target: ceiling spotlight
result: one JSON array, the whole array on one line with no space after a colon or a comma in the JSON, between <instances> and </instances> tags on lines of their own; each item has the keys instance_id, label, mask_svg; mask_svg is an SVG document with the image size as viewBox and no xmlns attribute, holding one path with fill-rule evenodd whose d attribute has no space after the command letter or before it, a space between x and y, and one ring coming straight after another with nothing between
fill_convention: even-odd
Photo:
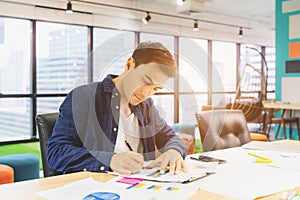
<instances>
[{"instance_id":1,"label":"ceiling spotlight","mask_svg":"<svg viewBox=\"0 0 300 200\"><path fill-rule=\"evenodd\" d=\"M146 24L150 21L151 17L149 12L147 12L147 16L143 19L142 20L144 24Z\"/></svg>"},{"instance_id":2,"label":"ceiling spotlight","mask_svg":"<svg viewBox=\"0 0 300 200\"><path fill-rule=\"evenodd\" d=\"M71 1L68 1L66 11L67 14L72 14L73 13Z\"/></svg>"},{"instance_id":3,"label":"ceiling spotlight","mask_svg":"<svg viewBox=\"0 0 300 200\"><path fill-rule=\"evenodd\" d=\"M193 32L194 31L199 31L198 22L198 20L194 20Z\"/></svg>"},{"instance_id":4,"label":"ceiling spotlight","mask_svg":"<svg viewBox=\"0 0 300 200\"><path fill-rule=\"evenodd\" d=\"M185 0L177 0L177 5L182 6Z\"/></svg>"},{"instance_id":5,"label":"ceiling spotlight","mask_svg":"<svg viewBox=\"0 0 300 200\"><path fill-rule=\"evenodd\" d=\"M244 28L240 27L239 32L239 37L243 37L243 29Z\"/></svg>"}]
</instances>

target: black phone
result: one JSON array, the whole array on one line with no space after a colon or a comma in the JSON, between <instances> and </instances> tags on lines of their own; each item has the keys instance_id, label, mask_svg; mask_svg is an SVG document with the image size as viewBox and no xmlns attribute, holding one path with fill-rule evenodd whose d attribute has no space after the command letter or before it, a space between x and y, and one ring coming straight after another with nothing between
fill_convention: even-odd
<instances>
[{"instance_id":1,"label":"black phone","mask_svg":"<svg viewBox=\"0 0 300 200\"><path fill-rule=\"evenodd\" d=\"M201 155L197 158L191 157L191 159L205 162L218 162L218 164L223 164L227 163L227 161L222 159L219 159L207 156Z\"/></svg>"}]
</instances>

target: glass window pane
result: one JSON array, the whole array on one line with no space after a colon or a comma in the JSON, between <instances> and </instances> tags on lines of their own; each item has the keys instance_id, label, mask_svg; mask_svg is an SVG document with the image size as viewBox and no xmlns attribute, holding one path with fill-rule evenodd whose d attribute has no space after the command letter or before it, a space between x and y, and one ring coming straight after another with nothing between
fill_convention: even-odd
<instances>
[{"instance_id":1,"label":"glass window pane","mask_svg":"<svg viewBox=\"0 0 300 200\"><path fill-rule=\"evenodd\" d=\"M161 117L169 124L175 123L174 122L174 96L172 95L153 95L152 98L156 107L159 111Z\"/></svg>"},{"instance_id":2,"label":"glass window pane","mask_svg":"<svg viewBox=\"0 0 300 200\"><path fill-rule=\"evenodd\" d=\"M87 71L87 27L43 22L37 22L37 93L67 93L76 86L79 78L78 73L80 71ZM87 79L83 81L87 84Z\"/></svg>"},{"instance_id":3,"label":"glass window pane","mask_svg":"<svg viewBox=\"0 0 300 200\"><path fill-rule=\"evenodd\" d=\"M194 39L188 38L180 38L179 43L179 92L208 92L208 83L207 79L208 77L207 73L208 65L207 45L207 40Z\"/></svg>"},{"instance_id":4,"label":"glass window pane","mask_svg":"<svg viewBox=\"0 0 300 200\"><path fill-rule=\"evenodd\" d=\"M245 65L248 64L252 65L252 66L261 71L261 66L262 59L259 53L260 51L261 53L261 48L262 47L249 44L242 44L241 47L241 51L240 49L241 55L241 59L240 74L242 73Z\"/></svg>"},{"instance_id":5,"label":"glass window pane","mask_svg":"<svg viewBox=\"0 0 300 200\"><path fill-rule=\"evenodd\" d=\"M236 95L235 93L229 93L231 94L225 93L227 94L222 93L224 94L212 94L212 106L215 107L220 107L225 108L229 103L233 102L233 100Z\"/></svg>"},{"instance_id":6,"label":"glass window pane","mask_svg":"<svg viewBox=\"0 0 300 200\"><path fill-rule=\"evenodd\" d=\"M173 36L157 34L147 33L141 33L140 36L140 42L150 41L153 42L160 42L162 44L174 55L174 38Z\"/></svg>"},{"instance_id":7,"label":"glass window pane","mask_svg":"<svg viewBox=\"0 0 300 200\"><path fill-rule=\"evenodd\" d=\"M266 47L265 56L267 64L268 70L267 87L267 91L270 91L270 93L267 93L267 99L274 99L275 97L275 93L276 75L276 57L275 53L276 49L275 47Z\"/></svg>"},{"instance_id":8,"label":"glass window pane","mask_svg":"<svg viewBox=\"0 0 300 200\"><path fill-rule=\"evenodd\" d=\"M155 42L159 42L165 46L170 52L170 53L174 55L174 37L172 36L155 34L145 33L141 33L140 36L140 41L143 42L148 41ZM162 90L159 92L163 92L174 91L174 80L175 79L171 78L166 82L166 87Z\"/></svg>"},{"instance_id":9,"label":"glass window pane","mask_svg":"<svg viewBox=\"0 0 300 200\"><path fill-rule=\"evenodd\" d=\"M59 112L59 107L65 98L66 97L39 97L41 98L37 98L37 114L43 114L48 113Z\"/></svg>"},{"instance_id":10,"label":"glass window pane","mask_svg":"<svg viewBox=\"0 0 300 200\"><path fill-rule=\"evenodd\" d=\"M262 63L264 63L264 56L262 56L262 48L259 46L257 46L249 44L243 44L245 45L241 45L241 61L240 74L242 74L246 68L246 64L249 64L255 68L259 73L255 76L249 76L247 83L252 86L252 91L256 87L258 91L262 89L261 82L263 80L267 85L266 90L271 89L273 84L273 91L275 88L275 83L274 85L275 77L275 49L271 50L271 51L268 56L267 54L268 50L266 47L266 55L265 57L266 65ZM267 92L267 98L271 96ZM272 79L266 77L270 75ZM261 76L261 75L265 74L265 76ZM273 69L271 68L269 67L273 67ZM262 78L262 77L264 78L264 81ZM268 82L266 82L267 78Z\"/></svg>"},{"instance_id":11,"label":"glass window pane","mask_svg":"<svg viewBox=\"0 0 300 200\"><path fill-rule=\"evenodd\" d=\"M32 128L31 103L32 103L30 98L2 98L0 101L0 142L7 141L18 140L31 139Z\"/></svg>"},{"instance_id":12,"label":"glass window pane","mask_svg":"<svg viewBox=\"0 0 300 200\"><path fill-rule=\"evenodd\" d=\"M232 91L236 91L236 68L237 70L236 63L236 44L234 43L219 42L213 41L212 44L212 55L213 63L212 76L213 74L212 81L212 90L214 91L221 92L225 91L227 92Z\"/></svg>"},{"instance_id":13,"label":"glass window pane","mask_svg":"<svg viewBox=\"0 0 300 200\"><path fill-rule=\"evenodd\" d=\"M89 56L93 58L93 81L100 81L108 74L112 74L119 75L124 71L124 67L127 60L131 56L134 49L134 32L129 32L107 29L94 28L94 42L93 44L94 48L93 52Z\"/></svg>"},{"instance_id":14,"label":"glass window pane","mask_svg":"<svg viewBox=\"0 0 300 200\"><path fill-rule=\"evenodd\" d=\"M202 106L207 105L207 94L203 94L199 95L198 94L196 95L180 95L179 98L179 119L180 123L187 123L196 124L196 121L195 112L200 112L202 108Z\"/></svg>"},{"instance_id":15,"label":"glass window pane","mask_svg":"<svg viewBox=\"0 0 300 200\"><path fill-rule=\"evenodd\" d=\"M0 77L0 93L7 94L27 94L31 92L30 63L31 54L30 53L30 44L31 38L30 22L27 20L4 18L0 17Z\"/></svg>"}]
</instances>

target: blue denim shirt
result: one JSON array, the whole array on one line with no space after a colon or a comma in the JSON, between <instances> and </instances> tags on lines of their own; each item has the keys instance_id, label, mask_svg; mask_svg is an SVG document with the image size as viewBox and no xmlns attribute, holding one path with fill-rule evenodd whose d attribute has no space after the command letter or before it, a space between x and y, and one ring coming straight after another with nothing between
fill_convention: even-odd
<instances>
[{"instance_id":1,"label":"blue denim shirt","mask_svg":"<svg viewBox=\"0 0 300 200\"><path fill-rule=\"evenodd\" d=\"M113 155L118 131L118 126L120 102L120 95L111 79L117 77L113 75L109 75L101 82L93 83L77 87L69 93L60 107L60 113L58 117L51 136L48 141L47 157L49 165L52 169L62 173L67 173L81 171L85 169L89 171L98 171L102 172L111 170L109 166ZM184 159L187 153L187 148L171 127L161 118L158 111L155 107L152 99L150 98L135 106L130 106L133 112L138 119L140 129L141 139L144 149L143 155L145 160L155 159L155 149L157 148L160 152L164 152L170 149L175 149L179 151Z\"/></svg>"}]
</instances>

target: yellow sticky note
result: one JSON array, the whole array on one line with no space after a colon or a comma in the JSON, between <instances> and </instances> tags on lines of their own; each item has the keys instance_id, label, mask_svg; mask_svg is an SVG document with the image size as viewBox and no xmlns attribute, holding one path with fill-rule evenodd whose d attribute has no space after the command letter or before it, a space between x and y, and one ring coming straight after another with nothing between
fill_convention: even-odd
<instances>
[{"instance_id":1,"label":"yellow sticky note","mask_svg":"<svg viewBox=\"0 0 300 200\"><path fill-rule=\"evenodd\" d=\"M272 163L273 161L269 159L256 159L256 161L254 162L259 163Z\"/></svg>"}]
</instances>

